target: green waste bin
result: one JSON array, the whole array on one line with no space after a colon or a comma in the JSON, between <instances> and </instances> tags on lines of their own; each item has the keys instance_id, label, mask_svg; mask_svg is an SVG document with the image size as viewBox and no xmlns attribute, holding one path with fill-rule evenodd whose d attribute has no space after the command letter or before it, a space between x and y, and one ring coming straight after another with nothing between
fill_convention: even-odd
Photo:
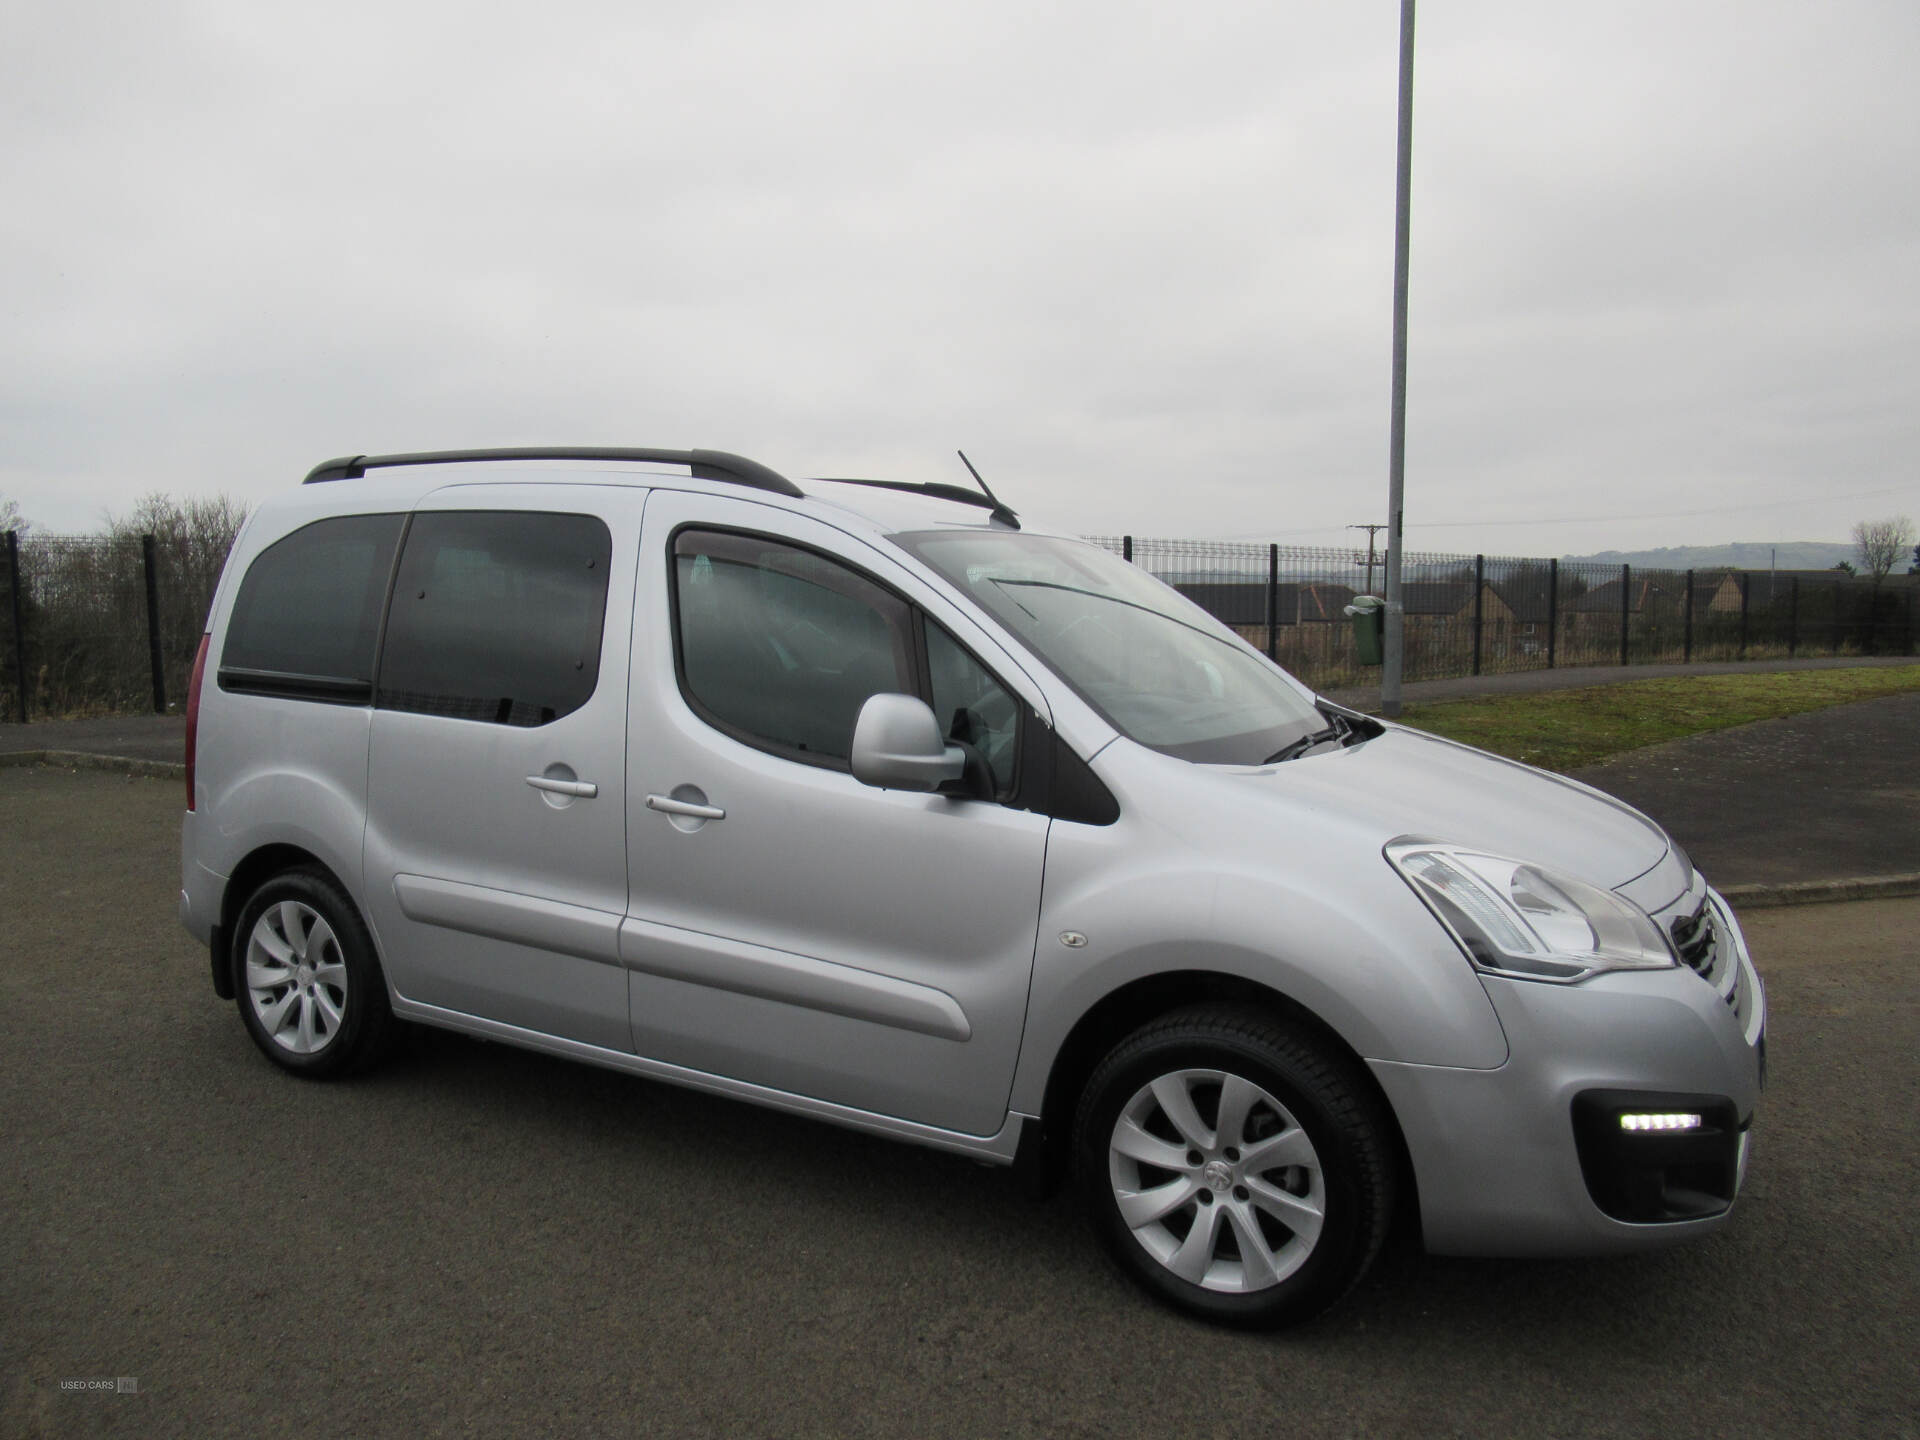
<instances>
[{"instance_id":1,"label":"green waste bin","mask_svg":"<svg viewBox=\"0 0 1920 1440\"><path fill-rule=\"evenodd\" d=\"M1359 595L1343 611L1352 619L1358 664L1367 665L1383 664L1383 641L1385 600L1379 596Z\"/></svg>"}]
</instances>

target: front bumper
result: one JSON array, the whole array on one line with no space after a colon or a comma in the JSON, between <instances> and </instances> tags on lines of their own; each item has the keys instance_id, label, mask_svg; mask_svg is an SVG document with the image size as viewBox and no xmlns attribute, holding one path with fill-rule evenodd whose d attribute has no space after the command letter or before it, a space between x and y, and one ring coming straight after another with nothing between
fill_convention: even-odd
<instances>
[{"instance_id":1,"label":"front bumper","mask_svg":"<svg viewBox=\"0 0 1920 1440\"><path fill-rule=\"evenodd\" d=\"M1498 1070L1480 1071L1373 1061L1369 1065L1398 1116L1412 1161L1427 1248L1436 1254L1526 1256L1618 1253L1674 1243L1710 1232L1726 1222L1745 1171L1751 1122L1763 1079L1765 995L1731 910L1710 890L1705 896L1724 963L1707 975L1685 965L1661 971L1617 972L1571 987L1483 977L1510 1043L1510 1060ZM1686 1104L1704 1118L1686 1143L1669 1133L1623 1134L1616 1117L1624 1109L1667 1111ZM1620 1219L1621 1213L1668 1218Z\"/></svg>"}]
</instances>

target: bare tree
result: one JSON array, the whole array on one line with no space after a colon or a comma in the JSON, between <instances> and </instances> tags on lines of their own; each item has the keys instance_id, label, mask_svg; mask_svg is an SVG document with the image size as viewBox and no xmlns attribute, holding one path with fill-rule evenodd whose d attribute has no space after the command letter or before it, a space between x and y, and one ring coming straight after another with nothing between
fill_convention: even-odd
<instances>
[{"instance_id":1,"label":"bare tree","mask_svg":"<svg viewBox=\"0 0 1920 1440\"><path fill-rule=\"evenodd\" d=\"M1853 529L1853 541L1862 569L1878 584L1915 542L1913 521L1907 516L1896 516L1877 521L1857 523Z\"/></svg>"},{"instance_id":2,"label":"bare tree","mask_svg":"<svg viewBox=\"0 0 1920 1440\"><path fill-rule=\"evenodd\" d=\"M186 666L192 662L208 613L208 606L231 546L247 516L246 505L225 494L180 500L161 491L142 496L129 514L107 516L108 541L129 565L137 565L142 534L154 534L163 654L176 672L168 682L168 694L184 693Z\"/></svg>"},{"instance_id":3,"label":"bare tree","mask_svg":"<svg viewBox=\"0 0 1920 1440\"><path fill-rule=\"evenodd\" d=\"M27 520L21 515L17 502L9 497L0 494L0 534L9 531L16 531L24 534L32 528L31 522Z\"/></svg>"}]
</instances>

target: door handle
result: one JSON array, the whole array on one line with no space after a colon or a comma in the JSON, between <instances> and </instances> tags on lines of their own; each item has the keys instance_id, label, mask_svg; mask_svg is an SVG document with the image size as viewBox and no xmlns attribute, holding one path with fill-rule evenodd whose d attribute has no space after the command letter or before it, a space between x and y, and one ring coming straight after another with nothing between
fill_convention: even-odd
<instances>
[{"instance_id":1,"label":"door handle","mask_svg":"<svg viewBox=\"0 0 1920 1440\"><path fill-rule=\"evenodd\" d=\"M525 778L528 785L538 790L576 798L595 798L598 792L596 783L552 778L542 775L530 775Z\"/></svg>"},{"instance_id":2,"label":"door handle","mask_svg":"<svg viewBox=\"0 0 1920 1440\"><path fill-rule=\"evenodd\" d=\"M648 794L644 802L648 808L673 816L680 816L704 820L717 820L725 817L726 811L721 807L681 800L658 794Z\"/></svg>"}]
</instances>

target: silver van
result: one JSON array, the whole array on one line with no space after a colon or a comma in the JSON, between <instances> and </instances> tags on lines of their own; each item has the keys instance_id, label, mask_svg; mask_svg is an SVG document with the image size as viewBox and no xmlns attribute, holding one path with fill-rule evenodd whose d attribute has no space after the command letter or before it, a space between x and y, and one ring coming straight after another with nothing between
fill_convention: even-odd
<instances>
[{"instance_id":1,"label":"silver van","mask_svg":"<svg viewBox=\"0 0 1920 1440\"><path fill-rule=\"evenodd\" d=\"M987 488L788 478L744 458L710 451L558 449L365 456L328 463L253 514L227 561L190 686L180 914L262 1054L295 1075L333 1077L377 1058L402 1021L448 1028L1017 1167L1039 1189L1069 1177L1120 1266L1162 1299L1217 1322L1271 1326L1315 1314L1357 1282L1397 1216L1436 1254L1508 1256L1620 1253L1697 1237L1726 1223L1742 1180L1763 1068L1765 1000L1734 915L1656 824L1593 789L1321 700L1172 589L1095 546L1030 531Z\"/></svg>"}]
</instances>

